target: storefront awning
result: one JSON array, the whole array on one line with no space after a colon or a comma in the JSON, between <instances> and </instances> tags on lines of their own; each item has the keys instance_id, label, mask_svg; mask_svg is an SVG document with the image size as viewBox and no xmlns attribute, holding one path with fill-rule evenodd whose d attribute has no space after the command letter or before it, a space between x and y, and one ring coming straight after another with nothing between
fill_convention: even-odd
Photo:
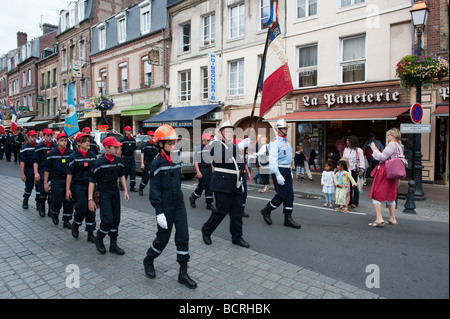
<instances>
[{"instance_id":1,"label":"storefront awning","mask_svg":"<svg viewBox=\"0 0 450 319\"><path fill-rule=\"evenodd\" d=\"M265 120L266 122L275 121L282 118L288 122L319 121L345 121L352 120L350 121L361 120L393 120L397 119L397 116L409 110L410 106L403 106L401 107L390 107L346 109L335 109L311 111L298 111L285 115Z\"/></svg>"},{"instance_id":2,"label":"storefront awning","mask_svg":"<svg viewBox=\"0 0 450 319\"><path fill-rule=\"evenodd\" d=\"M447 117L449 116L449 105L438 105L435 110L432 114L432 116Z\"/></svg>"},{"instance_id":3,"label":"storefront awning","mask_svg":"<svg viewBox=\"0 0 450 319\"><path fill-rule=\"evenodd\" d=\"M127 116L146 115L150 115L152 112L155 113L160 109L156 106L160 106L162 105L161 101L160 103L156 103L147 105L138 105L129 107L122 110L121 113L122 116Z\"/></svg>"},{"instance_id":4,"label":"storefront awning","mask_svg":"<svg viewBox=\"0 0 450 319\"><path fill-rule=\"evenodd\" d=\"M22 123L22 127L34 127L46 125L52 122L52 120L46 120L44 121L33 121L23 124Z\"/></svg>"},{"instance_id":5,"label":"storefront awning","mask_svg":"<svg viewBox=\"0 0 450 319\"><path fill-rule=\"evenodd\" d=\"M17 120L17 126L21 127L24 124L30 121L34 116L30 116L32 117L23 117Z\"/></svg>"},{"instance_id":6,"label":"storefront awning","mask_svg":"<svg viewBox=\"0 0 450 319\"><path fill-rule=\"evenodd\" d=\"M210 105L205 105L182 107L174 107L170 108L163 112L153 117L148 119L143 122L143 127L146 128L153 127L157 127L163 124L168 124L174 127L193 127L193 120L211 111L220 105L218 104L212 104Z\"/></svg>"},{"instance_id":7,"label":"storefront awning","mask_svg":"<svg viewBox=\"0 0 450 319\"><path fill-rule=\"evenodd\" d=\"M47 126L50 128L54 128L63 127L65 125L65 121L64 120L57 123L52 123ZM78 119L78 123L83 122L89 120L86 118L80 118L82 119Z\"/></svg>"}]
</instances>

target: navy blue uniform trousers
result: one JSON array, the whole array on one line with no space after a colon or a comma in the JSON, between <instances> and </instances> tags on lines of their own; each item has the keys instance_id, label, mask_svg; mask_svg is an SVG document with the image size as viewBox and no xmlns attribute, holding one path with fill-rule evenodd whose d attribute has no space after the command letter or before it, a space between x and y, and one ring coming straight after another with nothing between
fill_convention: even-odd
<instances>
[{"instance_id":1,"label":"navy blue uniform trousers","mask_svg":"<svg viewBox=\"0 0 450 319\"><path fill-rule=\"evenodd\" d=\"M277 208L283 203L283 213L287 215L292 215L293 209L294 194L293 189L292 170L289 168L279 168L280 173L284 177L285 181L284 185L279 185L275 174L272 174L272 177L276 192L276 195L272 199L265 207L271 211Z\"/></svg>"}]
</instances>

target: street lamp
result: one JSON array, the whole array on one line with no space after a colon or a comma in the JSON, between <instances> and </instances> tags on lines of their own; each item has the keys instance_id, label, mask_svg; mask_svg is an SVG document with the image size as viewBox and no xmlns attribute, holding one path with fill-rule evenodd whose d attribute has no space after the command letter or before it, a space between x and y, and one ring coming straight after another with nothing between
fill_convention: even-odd
<instances>
[{"instance_id":1,"label":"street lamp","mask_svg":"<svg viewBox=\"0 0 450 319\"><path fill-rule=\"evenodd\" d=\"M414 196L414 200L425 200L425 194L423 190L422 181L422 171L423 167L422 165L421 142L421 134L415 133L413 136L414 151L413 170L413 178L416 183L416 186ZM422 34L426 24L428 16L429 10L425 1L416 1L413 5L410 11L414 27L417 31L417 37L418 41L417 45L416 54L420 56L422 53ZM416 102L420 104L422 103L422 86L420 83L416 85Z\"/></svg>"},{"instance_id":2,"label":"street lamp","mask_svg":"<svg viewBox=\"0 0 450 319\"><path fill-rule=\"evenodd\" d=\"M97 80L96 82L100 92L100 96L101 95L103 94L103 90L105 87L106 82L105 81L101 75ZM101 114L100 125L105 125L106 121L104 116L104 112L105 111L101 110Z\"/></svg>"}]
</instances>

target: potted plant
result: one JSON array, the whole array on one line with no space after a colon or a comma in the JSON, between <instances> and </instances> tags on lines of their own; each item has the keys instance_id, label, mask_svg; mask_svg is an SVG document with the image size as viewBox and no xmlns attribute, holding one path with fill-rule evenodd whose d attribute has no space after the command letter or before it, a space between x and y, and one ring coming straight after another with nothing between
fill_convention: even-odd
<instances>
[{"instance_id":1,"label":"potted plant","mask_svg":"<svg viewBox=\"0 0 450 319\"><path fill-rule=\"evenodd\" d=\"M444 57L436 55L427 56L411 55L407 55L398 62L396 66L396 76L399 77L401 86L407 88L405 87L416 85L426 85L431 84L434 79L441 80L449 75L449 63Z\"/></svg>"},{"instance_id":2,"label":"potted plant","mask_svg":"<svg viewBox=\"0 0 450 319\"><path fill-rule=\"evenodd\" d=\"M107 124L109 125L106 121L104 114L105 111L110 110L114 107L114 103L112 99L109 98L109 97L102 93L102 94L94 99L94 109L100 110L101 114L101 119L100 121L101 125Z\"/></svg>"}]
</instances>

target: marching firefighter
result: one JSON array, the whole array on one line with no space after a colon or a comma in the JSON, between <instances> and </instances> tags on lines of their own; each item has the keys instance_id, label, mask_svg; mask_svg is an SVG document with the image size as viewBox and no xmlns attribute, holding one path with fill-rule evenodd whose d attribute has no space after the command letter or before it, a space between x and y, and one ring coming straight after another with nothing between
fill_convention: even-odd
<instances>
[{"instance_id":1,"label":"marching firefighter","mask_svg":"<svg viewBox=\"0 0 450 319\"><path fill-rule=\"evenodd\" d=\"M71 225L70 220L72 219L73 209L73 202L71 199L67 200L65 192L66 190L66 184L67 170L70 156L73 152L73 150L67 148L68 136L64 133L59 133L57 136L57 147L49 152L44 170L44 189L48 194L50 191L50 184L51 186L51 211L52 221L56 226L59 222L59 215L61 207L63 207L63 213L62 217L63 223L63 227L66 228L71 229Z\"/></svg>"},{"instance_id":2,"label":"marching firefighter","mask_svg":"<svg viewBox=\"0 0 450 319\"><path fill-rule=\"evenodd\" d=\"M96 154L89 149L90 141L90 136L84 133L79 133L75 138L77 145L77 151L73 152L69 158L69 162L67 171L66 188L66 200L73 198L75 210L71 233L74 238L79 238L79 228L82 224L82 222L85 218L85 230L88 232L87 241L94 243L94 232L96 228L95 215L95 211L89 210L88 203L88 190L90 173L97 159Z\"/></svg>"},{"instance_id":3,"label":"marching firefighter","mask_svg":"<svg viewBox=\"0 0 450 319\"><path fill-rule=\"evenodd\" d=\"M117 245L117 239L119 232L119 228L121 213L120 194L118 186L118 178L124 190L124 199L127 203L129 196L124 175L124 166L120 158L116 155L119 149L122 145L115 137L106 137L102 143L106 150L105 154L97 159L91 172L89 180L88 197L89 210L96 212L97 206L93 199L95 184L99 192L100 212L101 223L94 240L97 250L102 254L106 254L106 249L103 240L107 234L110 238L110 246L109 251L120 255L125 255L124 250Z\"/></svg>"},{"instance_id":4,"label":"marching firefighter","mask_svg":"<svg viewBox=\"0 0 450 319\"><path fill-rule=\"evenodd\" d=\"M154 263L154 259L160 255L166 246L170 238L173 226L175 226L176 231L175 236L175 242L177 249L177 261L180 265L180 269L178 282L191 289L195 289L197 286L196 282L191 279L187 273L187 264L190 260L189 249L189 236L186 210L182 191L181 190L181 171L180 158L175 153L175 148L178 137L175 130L170 126L166 124L159 127L155 132L155 138L159 148L160 152L152 164L150 172L150 179L151 185L149 198L151 205L155 208L157 220L157 232L156 237L148 251L146 256L143 262L146 275L150 278L156 278Z\"/></svg>"},{"instance_id":5,"label":"marching firefighter","mask_svg":"<svg viewBox=\"0 0 450 319\"><path fill-rule=\"evenodd\" d=\"M53 130L48 128L43 130L43 140L37 144L35 148L33 168L34 170L34 178L37 183L39 183L39 191L40 193L39 206L38 210L41 217L45 217L45 203L48 197L48 216L51 217L51 199L50 194L45 191L44 186L44 169L46 165L47 157L51 150L57 148L57 144L53 140Z\"/></svg>"},{"instance_id":6,"label":"marching firefighter","mask_svg":"<svg viewBox=\"0 0 450 319\"><path fill-rule=\"evenodd\" d=\"M261 211L264 220L268 225L272 224L271 215L270 217L271 211L283 204L284 226L300 229L301 225L295 222L292 217L294 196L293 187L292 171L291 167L292 163L292 148L287 139L288 124L285 120L281 119L276 122L275 126L278 135L270 145L269 158L269 165L271 169L273 182L275 187L276 193L272 200Z\"/></svg>"},{"instance_id":7,"label":"marching firefighter","mask_svg":"<svg viewBox=\"0 0 450 319\"><path fill-rule=\"evenodd\" d=\"M129 175L130 177L130 191L135 192L139 192L135 187L136 183L135 178L136 180L136 150L137 146L136 141L132 136L132 129L129 125L124 128L125 136L119 141L122 143L122 147L119 153L119 157L121 157L124 167L124 176L126 181ZM122 189L120 185L118 186Z\"/></svg>"},{"instance_id":8,"label":"marching firefighter","mask_svg":"<svg viewBox=\"0 0 450 319\"><path fill-rule=\"evenodd\" d=\"M93 136L91 136L92 131L91 130L89 127L85 127L82 129L82 133L84 133L89 136L90 140L89 141L89 151L93 152L97 157L98 159L99 153L99 147L95 140Z\"/></svg>"},{"instance_id":9,"label":"marching firefighter","mask_svg":"<svg viewBox=\"0 0 450 319\"><path fill-rule=\"evenodd\" d=\"M20 149L19 158L20 168L22 181L26 182L25 183L25 190L23 196L23 209L29 209L28 201L31 196L31 193L34 186L35 190L35 194L36 206L39 211L39 188L37 183L35 183L33 166L34 158L35 146L36 148L37 131L31 130L27 134L27 143Z\"/></svg>"},{"instance_id":10,"label":"marching firefighter","mask_svg":"<svg viewBox=\"0 0 450 319\"><path fill-rule=\"evenodd\" d=\"M199 149L197 149L194 155L194 163L196 170L196 176L198 180L198 184L197 187L191 195L189 199L191 207L195 208L196 206L195 201L202 196L203 191L205 191L205 198L206 208L210 210L214 208L212 204L213 200L213 194L211 189L211 185L212 171L210 150L211 135L206 133L201 136L202 143Z\"/></svg>"},{"instance_id":11,"label":"marching firefighter","mask_svg":"<svg viewBox=\"0 0 450 319\"><path fill-rule=\"evenodd\" d=\"M155 158L158 153L158 149L154 142L154 132L149 130L147 134L148 138L148 141L144 143L141 148L141 160L142 178L141 182L139 186L139 195L143 197L143 191L148 183L149 179L149 173L151 166L152 162Z\"/></svg>"},{"instance_id":12,"label":"marching firefighter","mask_svg":"<svg viewBox=\"0 0 450 319\"><path fill-rule=\"evenodd\" d=\"M244 161L240 154L241 150L243 150L251 143L248 137L236 145L233 144L234 127L228 120L219 127L220 134L211 146L211 154L213 161L214 171L212 175L212 190L214 193L216 206L212 211L211 215L202 228L202 233L203 241L208 245L212 245L211 236L212 234L222 221L226 215L230 214L230 232L232 236L232 243L247 248L251 247L243 238L242 224L244 196L244 189L242 182L241 170Z\"/></svg>"}]
</instances>

